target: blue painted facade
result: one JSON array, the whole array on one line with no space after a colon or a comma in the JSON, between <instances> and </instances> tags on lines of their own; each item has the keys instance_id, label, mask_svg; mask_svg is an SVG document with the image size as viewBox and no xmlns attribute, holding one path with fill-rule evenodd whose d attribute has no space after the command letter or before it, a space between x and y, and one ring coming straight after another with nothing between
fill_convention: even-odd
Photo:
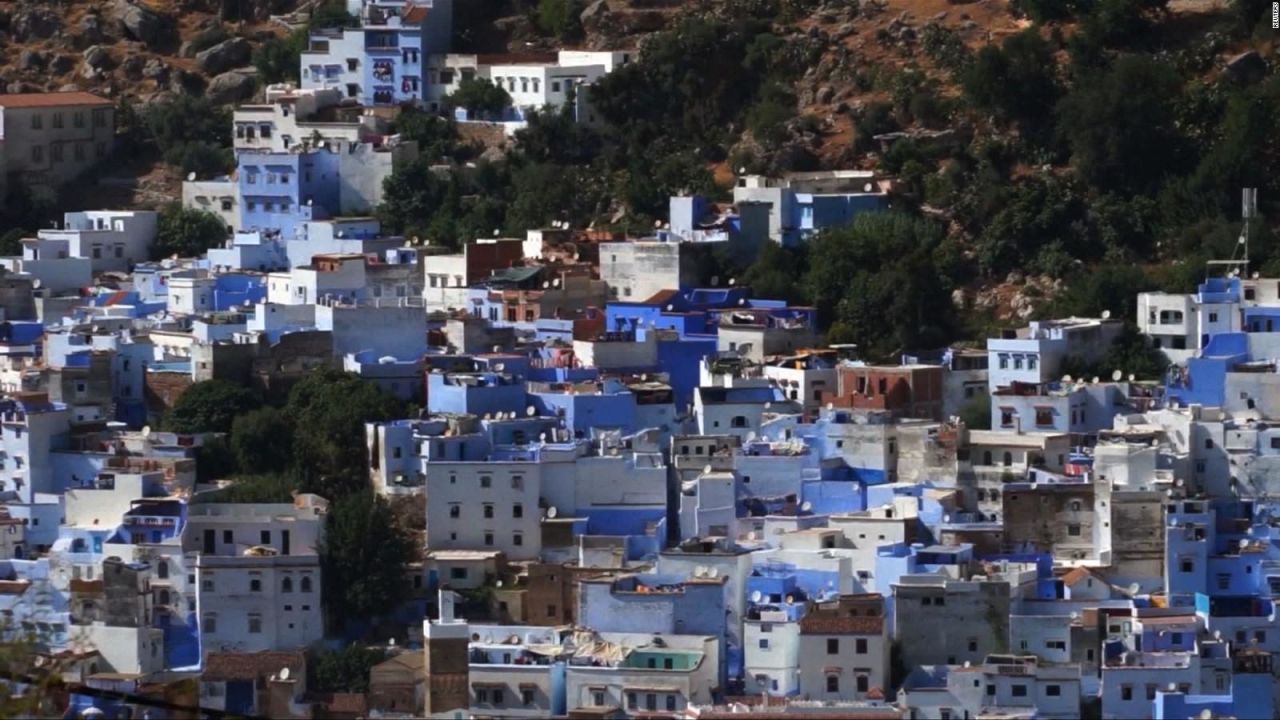
<instances>
[{"instance_id":1,"label":"blue painted facade","mask_svg":"<svg viewBox=\"0 0 1280 720\"><path fill-rule=\"evenodd\" d=\"M298 237L304 222L329 218L339 209L339 156L322 148L296 152L241 151L237 157L237 189L243 230L253 231L277 230L285 240Z\"/></svg>"}]
</instances>

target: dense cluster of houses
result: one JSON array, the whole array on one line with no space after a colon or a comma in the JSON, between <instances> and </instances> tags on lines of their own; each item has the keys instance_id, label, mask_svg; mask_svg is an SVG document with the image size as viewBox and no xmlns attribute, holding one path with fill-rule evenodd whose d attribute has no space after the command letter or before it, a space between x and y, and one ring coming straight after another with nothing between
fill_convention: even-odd
<instances>
[{"instance_id":1,"label":"dense cluster of houses","mask_svg":"<svg viewBox=\"0 0 1280 720\"><path fill-rule=\"evenodd\" d=\"M1123 366L1073 378L1065 369L1099 366L1123 324L1108 317L1036 321L978 345L904 355L898 364L866 363L852 346L825 346L813 310L757 296L731 279L702 276L712 253L751 256L766 242L790 244L888 204L882 183L869 173L850 171L739 178L732 205L717 209L700 197L672 197L670 222L645 239L556 227L473 241L457 252L386 234L364 213L378 203L381 179L415 150L380 133L385 117L364 108L435 99L467 72L537 96L520 106L553 105L565 82L588 81L629 57L567 53L541 64L440 54L450 3L355 3L362 27L315 36L303 59L303 88L271 88L266 103L235 112L236 179L187 184L185 201L223 216L230 239L202 257L148 261L158 219L151 211L82 211L22 242L22 255L0 261L0 628L72 683L68 713L176 717L194 707L269 717L726 717L732 715L873 718L1275 717L1280 561L1270 489L1280 486L1280 380L1275 361L1280 284L1235 266L1188 295L1137 295L1138 327L1173 364L1163 380L1139 382ZM390 498L422 498L425 531L419 559L404 570L412 601L386 612L403 630L360 694L313 691L315 651L344 642L326 632L321 557L330 500L304 493L282 504L209 502L195 460L206 437L151 429L193 383L220 378L276 394L318 368L342 368L422 408L418 415L365 426L369 487ZM0 97L5 127L95 130L110 125L109 107L79 94Z\"/></svg>"}]
</instances>

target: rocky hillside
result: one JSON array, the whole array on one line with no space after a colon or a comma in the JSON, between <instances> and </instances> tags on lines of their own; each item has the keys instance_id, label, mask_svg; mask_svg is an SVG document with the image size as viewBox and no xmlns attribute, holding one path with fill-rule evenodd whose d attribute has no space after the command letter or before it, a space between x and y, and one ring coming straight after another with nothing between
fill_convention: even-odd
<instances>
[{"instance_id":1,"label":"rocky hillside","mask_svg":"<svg viewBox=\"0 0 1280 720\"><path fill-rule=\"evenodd\" d=\"M0 85L6 93L85 89L113 98L128 98L144 102L156 99L159 93L190 94L206 93L217 101L234 102L251 95L253 84L247 72L253 47L259 42L286 32L296 0L171 0L80 2L73 0L15 0L0 8Z\"/></svg>"}]
</instances>

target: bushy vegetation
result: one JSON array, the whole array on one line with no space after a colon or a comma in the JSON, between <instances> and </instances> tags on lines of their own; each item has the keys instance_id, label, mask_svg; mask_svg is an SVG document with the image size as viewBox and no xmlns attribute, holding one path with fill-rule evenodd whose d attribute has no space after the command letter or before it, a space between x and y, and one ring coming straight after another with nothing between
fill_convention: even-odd
<instances>
[{"instance_id":1,"label":"bushy vegetation","mask_svg":"<svg viewBox=\"0 0 1280 720\"><path fill-rule=\"evenodd\" d=\"M193 172L203 176L229 172L234 165L231 149L231 113L227 108L216 106L203 97L180 95L164 102L149 104L137 112L139 122L132 129L134 136L130 141L136 144L151 144L160 152L166 163L178 167L185 173Z\"/></svg>"},{"instance_id":2,"label":"bushy vegetation","mask_svg":"<svg viewBox=\"0 0 1280 720\"><path fill-rule=\"evenodd\" d=\"M1222 71L1222 54L1253 36L1269 5L1237 0L1205 37L1189 40L1166 28L1166 0L1019 0L1015 7L1035 24L975 53L945 26L927 25L920 39L931 68L862 66L839 80L878 97L851 110L856 152L877 152L880 169L896 177L895 215L824 234L801 251L767 247L756 263L743 267L729 263L709 274L738 278L764 295L815 305L832 339L854 340L870 355L953 340L984 329L969 309L953 305L951 293L1030 273L1062 279L1067 289L1041 311L1131 315L1135 289L1189 289L1208 257L1231 255L1238 232L1239 188L1259 187L1265 216L1276 218L1280 75L1253 80ZM815 128L815 120L798 114L795 81L821 58L823 42L778 31L791 19L812 11L804 1L734 0L715 16L690 13L649 39L638 59L589 87L596 125L575 123L571 111L537 114L504 160L444 171L416 164L389 181L382 216L390 227L449 245L556 220L643 232L665 217L668 195L696 191L724 200L729 189L715 185L710 169L721 162L756 173L811 169L815 160L793 138ZM912 127L957 130L948 144L901 139L882 153L872 136ZM1256 268L1280 270L1280 251L1273 233L1257 228L1249 246ZM469 154L444 124L425 127L432 160ZM535 11L546 33L570 4L546 0ZM920 205L939 216L937 223L921 220Z\"/></svg>"},{"instance_id":3,"label":"bushy vegetation","mask_svg":"<svg viewBox=\"0 0 1280 720\"><path fill-rule=\"evenodd\" d=\"M208 249L221 246L229 235L227 226L219 216L203 210L182 207L179 203L173 202L162 206L157 225L157 236L149 252L154 260L176 255L180 257L197 257L204 254Z\"/></svg>"}]
</instances>

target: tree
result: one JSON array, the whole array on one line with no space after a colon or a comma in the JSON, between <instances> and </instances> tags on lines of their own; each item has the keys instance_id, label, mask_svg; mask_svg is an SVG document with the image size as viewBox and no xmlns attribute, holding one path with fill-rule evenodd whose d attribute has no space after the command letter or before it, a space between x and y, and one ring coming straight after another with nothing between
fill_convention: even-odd
<instances>
[{"instance_id":1,"label":"tree","mask_svg":"<svg viewBox=\"0 0 1280 720\"><path fill-rule=\"evenodd\" d=\"M384 180L383 199L377 210L377 215L387 231L406 235L423 234L433 215L439 211L446 197L449 183L433 171L427 158L419 157L396 171Z\"/></svg>"},{"instance_id":2,"label":"tree","mask_svg":"<svg viewBox=\"0 0 1280 720\"><path fill-rule=\"evenodd\" d=\"M978 52L973 62L961 73L961 81L966 95L974 106L991 113L1001 120L1021 123L1029 131L1044 132L1061 94L1061 89L1055 73L1056 64L1052 49L1034 27L1006 39L1002 46L986 45Z\"/></svg>"},{"instance_id":3,"label":"tree","mask_svg":"<svg viewBox=\"0 0 1280 720\"><path fill-rule=\"evenodd\" d=\"M452 157L459 153L457 127L452 120L409 107L401 110L395 121L395 131L404 140L416 142L421 156L433 162Z\"/></svg>"},{"instance_id":4,"label":"tree","mask_svg":"<svg viewBox=\"0 0 1280 720\"><path fill-rule=\"evenodd\" d=\"M394 609L408 595L404 568L415 556L413 545L393 522L393 515L386 501L369 489L349 495L331 506L327 528L320 549L325 589L325 605L335 626L342 626L347 618L370 618L384 615Z\"/></svg>"},{"instance_id":5,"label":"tree","mask_svg":"<svg viewBox=\"0 0 1280 720\"><path fill-rule=\"evenodd\" d=\"M448 106L465 108L469 114L481 118L499 117L511 104L511 98L506 90L487 80L479 78L465 78L459 83L458 88L445 98Z\"/></svg>"},{"instance_id":6,"label":"tree","mask_svg":"<svg viewBox=\"0 0 1280 720\"><path fill-rule=\"evenodd\" d=\"M227 227L221 218L207 211L182 207L179 203L174 202L165 205L161 210L157 225L157 236L150 253L152 258L159 259L175 255L182 257L196 257L205 253L208 249L221 246L229 235Z\"/></svg>"},{"instance_id":7,"label":"tree","mask_svg":"<svg viewBox=\"0 0 1280 720\"><path fill-rule=\"evenodd\" d=\"M225 437L220 435L209 435L204 437L201 445L197 447L193 455L196 466L197 482L203 484L213 483L231 476L236 472L236 460Z\"/></svg>"},{"instance_id":8,"label":"tree","mask_svg":"<svg viewBox=\"0 0 1280 720\"><path fill-rule=\"evenodd\" d=\"M231 147L231 116L228 109L214 105L204 98L188 95L180 95L171 100L147 105L141 114L141 125L147 139L154 143L170 165L181 165L185 162L195 162L194 158L199 158L200 163L208 162L210 149L227 148ZM194 167L186 171L204 171L208 168ZM199 150L188 150L189 144L204 148Z\"/></svg>"},{"instance_id":9,"label":"tree","mask_svg":"<svg viewBox=\"0 0 1280 720\"><path fill-rule=\"evenodd\" d=\"M583 0L539 0L538 7L538 25L543 31L554 35L561 40L571 40L580 36L582 32L580 16L584 8Z\"/></svg>"},{"instance_id":10,"label":"tree","mask_svg":"<svg viewBox=\"0 0 1280 720\"><path fill-rule=\"evenodd\" d=\"M405 409L399 399L349 373L327 370L312 373L296 385L290 393L287 409L295 428L293 444L295 466L303 473L302 490L316 493L334 501L368 487L368 468L364 425L369 422L384 421L403 416Z\"/></svg>"},{"instance_id":11,"label":"tree","mask_svg":"<svg viewBox=\"0 0 1280 720\"><path fill-rule=\"evenodd\" d=\"M1059 132L1070 148L1073 164L1082 175L1096 187L1138 193L1155 189L1164 178L1181 166L1184 153L1182 138L1175 124L1172 102L1179 92L1179 80L1168 64L1142 56L1127 55L1120 58L1111 69L1098 71L1077 85L1059 104Z\"/></svg>"},{"instance_id":12,"label":"tree","mask_svg":"<svg viewBox=\"0 0 1280 720\"><path fill-rule=\"evenodd\" d=\"M753 297L785 300L792 304L803 304L807 301L803 281L808 268L807 246L788 248L774 242L766 240L755 261L746 269L741 278L740 284L750 288Z\"/></svg>"},{"instance_id":13,"label":"tree","mask_svg":"<svg viewBox=\"0 0 1280 720\"><path fill-rule=\"evenodd\" d=\"M945 342L951 323L950 282L939 272L934 255L944 236L940 225L899 212L860 213L851 225L822 232L812 243L809 270L805 280L812 301L823 323L836 323L868 357L889 357L902 349L925 346L935 347Z\"/></svg>"},{"instance_id":14,"label":"tree","mask_svg":"<svg viewBox=\"0 0 1280 720\"><path fill-rule=\"evenodd\" d=\"M292 448L293 426L289 416L283 409L266 406L242 415L234 419L231 430L230 445L240 472L253 474L264 473L277 473L286 470L292 463Z\"/></svg>"},{"instance_id":15,"label":"tree","mask_svg":"<svg viewBox=\"0 0 1280 720\"><path fill-rule=\"evenodd\" d=\"M347 12L345 0L324 0L313 10L308 23L308 27L313 30L326 29L336 29L359 26L359 19Z\"/></svg>"},{"instance_id":16,"label":"tree","mask_svg":"<svg viewBox=\"0 0 1280 720\"><path fill-rule=\"evenodd\" d=\"M315 689L320 692L331 693L367 693L369 686L370 672L373 667L387 659L387 653L384 649L353 644L336 651L329 650L319 653L315 662Z\"/></svg>"},{"instance_id":17,"label":"tree","mask_svg":"<svg viewBox=\"0 0 1280 720\"><path fill-rule=\"evenodd\" d=\"M284 37L274 37L255 48L252 57L252 63L257 70L262 81L267 84L291 81L297 83L299 79L301 53L306 49L308 42L308 30L297 30Z\"/></svg>"},{"instance_id":18,"label":"tree","mask_svg":"<svg viewBox=\"0 0 1280 720\"><path fill-rule=\"evenodd\" d=\"M199 493L193 497L192 503L235 503L246 504L269 503L288 503L293 501L293 494L297 488L292 476L281 474L251 475L240 474L232 483L215 491Z\"/></svg>"},{"instance_id":19,"label":"tree","mask_svg":"<svg viewBox=\"0 0 1280 720\"><path fill-rule=\"evenodd\" d=\"M225 433L230 431L235 418L259 407L262 401L252 391L233 383L222 380L208 380L193 384L180 396L166 415L163 422L164 429L178 433Z\"/></svg>"}]
</instances>

